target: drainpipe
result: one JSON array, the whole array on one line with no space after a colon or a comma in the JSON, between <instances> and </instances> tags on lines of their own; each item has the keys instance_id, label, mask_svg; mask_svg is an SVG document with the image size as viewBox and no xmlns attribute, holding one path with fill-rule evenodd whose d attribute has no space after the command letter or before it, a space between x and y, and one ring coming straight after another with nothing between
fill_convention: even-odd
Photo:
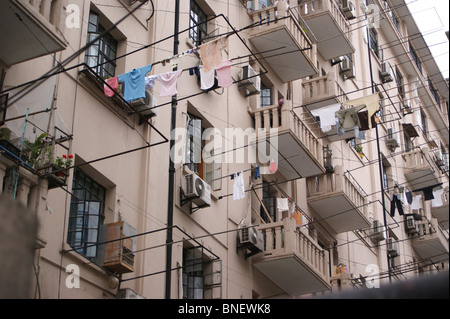
<instances>
[{"instance_id":1,"label":"drainpipe","mask_svg":"<svg viewBox=\"0 0 450 319\"><path fill-rule=\"evenodd\" d=\"M167 299L171 299L171 272L172 264L173 226L173 217L174 195L175 164L172 159L174 158L173 154L174 150L175 142L174 138L171 138L170 143L169 173L168 207L167 225L166 254L166 267L165 298ZM178 55L179 39L179 22L180 0L175 0L175 15L174 38L174 50L173 55ZM172 97L171 120L171 128L170 135L176 127L177 96L176 95ZM172 71L177 71L177 66L175 66Z\"/></svg>"},{"instance_id":2,"label":"drainpipe","mask_svg":"<svg viewBox=\"0 0 450 319\"><path fill-rule=\"evenodd\" d=\"M384 223L386 230L386 238L389 238L387 223L386 208L385 197L383 191L384 187L383 180L383 170L381 154L380 142L379 129L377 124L376 127L376 135L377 147L378 159L379 169L380 181L381 191L382 203ZM367 29L367 43L368 49L369 67L371 79L372 90L372 94L376 94L372 65L371 50L370 43L370 39L369 26ZM387 262L389 277L389 282L392 283L392 276L390 256L387 250Z\"/></svg>"}]
</instances>

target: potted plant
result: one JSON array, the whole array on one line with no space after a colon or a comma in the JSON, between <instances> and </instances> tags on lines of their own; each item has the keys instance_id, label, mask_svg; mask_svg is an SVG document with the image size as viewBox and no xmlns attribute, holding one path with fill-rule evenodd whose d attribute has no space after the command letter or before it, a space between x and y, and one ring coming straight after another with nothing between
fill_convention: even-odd
<instances>
[{"instance_id":1,"label":"potted plant","mask_svg":"<svg viewBox=\"0 0 450 319\"><path fill-rule=\"evenodd\" d=\"M54 173L59 177L63 177L62 178L66 177L67 173L67 169L70 168L73 162L73 155L65 155L65 154L60 157L57 157L55 161L55 165L57 169L58 170Z\"/></svg>"},{"instance_id":2,"label":"potted plant","mask_svg":"<svg viewBox=\"0 0 450 319\"><path fill-rule=\"evenodd\" d=\"M365 154L364 155L363 148L361 145L356 145L355 148L356 151L361 158L363 158Z\"/></svg>"}]
</instances>

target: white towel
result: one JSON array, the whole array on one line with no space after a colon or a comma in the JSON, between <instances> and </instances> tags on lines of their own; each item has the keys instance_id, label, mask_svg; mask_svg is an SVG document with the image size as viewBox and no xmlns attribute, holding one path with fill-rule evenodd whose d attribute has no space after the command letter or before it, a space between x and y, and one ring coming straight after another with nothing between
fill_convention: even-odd
<instances>
[{"instance_id":1,"label":"white towel","mask_svg":"<svg viewBox=\"0 0 450 319\"><path fill-rule=\"evenodd\" d=\"M422 209L421 198L422 200L422 195L418 195L413 198L413 203L412 201L411 208L414 210L418 210Z\"/></svg>"},{"instance_id":2,"label":"white towel","mask_svg":"<svg viewBox=\"0 0 450 319\"><path fill-rule=\"evenodd\" d=\"M443 192L444 194L444 189L434 190L433 193L434 199L432 201L432 207L439 207L443 206L442 198Z\"/></svg>"},{"instance_id":3,"label":"white towel","mask_svg":"<svg viewBox=\"0 0 450 319\"><path fill-rule=\"evenodd\" d=\"M283 212L285 211L289 211L289 207L288 200L287 198L277 198L277 207L279 211Z\"/></svg>"},{"instance_id":4,"label":"white towel","mask_svg":"<svg viewBox=\"0 0 450 319\"><path fill-rule=\"evenodd\" d=\"M326 133L332 130L332 125L333 127L336 123L336 118L335 114L340 110L341 106L341 104L337 104L325 107L311 111L312 115L320 118L321 130L325 133Z\"/></svg>"},{"instance_id":5,"label":"white towel","mask_svg":"<svg viewBox=\"0 0 450 319\"><path fill-rule=\"evenodd\" d=\"M243 174L241 171L241 173L235 176L235 181L233 187L233 197L234 201L239 201L237 200L245 199L245 188L244 183Z\"/></svg>"},{"instance_id":6,"label":"white towel","mask_svg":"<svg viewBox=\"0 0 450 319\"><path fill-rule=\"evenodd\" d=\"M202 90L207 90L214 86L215 80L215 69L213 69L209 71L205 71L204 67L199 67L200 71L201 87Z\"/></svg>"}]
</instances>

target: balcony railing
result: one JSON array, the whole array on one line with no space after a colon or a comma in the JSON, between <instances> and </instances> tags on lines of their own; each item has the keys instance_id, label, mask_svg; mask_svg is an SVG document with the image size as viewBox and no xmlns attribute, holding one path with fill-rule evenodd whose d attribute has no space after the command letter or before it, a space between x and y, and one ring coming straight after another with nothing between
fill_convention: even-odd
<instances>
[{"instance_id":1,"label":"balcony railing","mask_svg":"<svg viewBox=\"0 0 450 319\"><path fill-rule=\"evenodd\" d=\"M268 134L273 129L278 129L279 145L279 153L287 158L292 166L299 165L298 170L303 171L302 167L306 168L311 164L310 170L301 172L303 177L317 175L325 172L323 165L323 152L322 143L306 125L295 112L287 108L280 111L277 105L258 109L252 112L255 119L255 129L259 138L267 138L268 135L261 136L261 130L264 129ZM286 144L280 139L286 136L290 137L290 144ZM299 156L300 152L302 157L302 163L296 163L295 156ZM292 167L289 168L292 172Z\"/></svg>"},{"instance_id":2,"label":"balcony railing","mask_svg":"<svg viewBox=\"0 0 450 319\"><path fill-rule=\"evenodd\" d=\"M430 220L425 219L417 223L418 231L418 236L413 238L412 245L416 251L424 261L430 261L434 263L442 261L448 260L449 248L448 240L442 231L438 223L437 219L434 218Z\"/></svg>"},{"instance_id":3,"label":"balcony railing","mask_svg":"<svg viewBox=\"0 0 450 319\"><path fill-rule=\"evenodd\" d=\"M24 0L19 0L17 1L27 2L38 12L39 12L41 16L53 25L57 27L58 27L57 23L57 19L59 16L59 10L62 9L61 4L62 6L62 1L58 0L30 0L22 1Z\"/></svg>"},{"instance_id":4,"label":"balcony railing","mask_svg":"<svg viewBox=\"0 0 450 319\"><path fill-rule=\"evenodd\" d=\"M0 1L0 19L5 25L0 24L5 29L0 40L0 60L8 66L29 60L63 50L67 47L67 42L60 30L62 29L61 24L64 13L64 1L60 0L12 0L8 1Z\"/></svg>"},{"instance_id":5,"label":"balcony railing","mask_svg":"<svg viewBox=\"0 0 450 319\"><path fill-rule=\"evenodd\" d=\"M328 224L338 233L360 229L363 229L370 226L367 209L367 195L362 188L352 177L345 174L341 166L336 166L334 174L326 174L316 177L306 178L308 203L324 220Z\"/></svg>"},{"instance_id":6,"label":"balcony railing","mask_svg":"<svg viewBox=\"0 0 450 319\"><path fill-rule=\"evenodd\" d=\"M335 0L316 0L312 1L306 1L296 8L304 20L305 20L318 43L317 42L318 49L323 57L327 60L341 56L347 55L355 52L350 39L350 24Z\"/></svg>"},{"instance_id":7,"label":"balcony railing","mask_svg":"<svg viewBox=\"0 0 450 319\"><path fill-rule=\"evenodd\" d=\"M338 82L335 78L334 74L328 74L328 75L302 81L303 93L303 98L304 104L307 104L310 110L322 107L336 103L343 103L349 100L348 99L344 91L341 87Z\"/></svg>"},{"instance_id":8,"label":"balcony railing","mask_svg":"<svg viewBox=\"0 0 450 319\"><path fill-rule=\"evenodd\" d=\"M307 233L307 229L297 226L296 220L288 218L283 221L259 226L258 230L262 232L264 236L265 251L255 256L253 262L255 266L290 295L297 295L301 294L328 290L331 288L329 278L330 271L329 264L329 254L312 239ZM276 270L270 264L278 266ZM285 271L289 269L296 272ZM295 263L291 262L295 259Z\"/></svg>"},{"instance_id":9,"label":"balcony railing","mask_svg":"<svg viewBox=\"0 0 450 319\"><path fill-rule=\"evenodd\" d=\"M312 42L305 31L307 26L301 19L297 12L290 9L286 1L278 1L277 4L254 11L250 11L249 14L255 26L250 33L249 38L258 51L263 52L271 51L267 53L261 55L284 83L310 76L317 73L316 64L316 47Z\"/></svg>"},{"instance_id":10,"label":"balcony railing","mask_svg":"<svg viewBox=\"0 0 450 319\"><path fill-rule=\"evenodd\" d=\"M424 148L425 149L416 149L410 152L403 155L405 160L406 164L405 176L408 181L412 187L417 189L426 187L434 185L439 183L440 179L440 171L433 159L430 157L430 153L428 149Z\"/></svg>"}]
</instances>

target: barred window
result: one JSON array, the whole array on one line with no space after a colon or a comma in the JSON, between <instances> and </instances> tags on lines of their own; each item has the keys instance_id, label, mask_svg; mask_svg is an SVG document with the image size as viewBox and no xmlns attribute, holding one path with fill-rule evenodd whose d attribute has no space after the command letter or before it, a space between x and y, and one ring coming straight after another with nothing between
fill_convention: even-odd
<instances>
[{"instance_id":1,"label":"barred window","mask_svg":"<svg viewBox=\"0 0 450 319\"><path fill-rule=\"evenodd\" d=\"M68 244L79 253L89 258L93 258L97 257L97 246L100 226L103 224L104 218L105 195L106 191L104 188L80 170L75 170L73 185L69 219L68 240Z\"/></svg>"},{"instance_id":2,"label":"barred window","mask_svg":"<svg viewBox=\"0 0 450 319\"><path fill-rule=\"evenodd\" d=\"M115 60L117 55L117 42L110 34L106 34L87 49L86 54L85 61L88 66L94 69L97 74L103 78L107 79L115 76L115 72L116 64ZM89 17L87 42L89 43L104 33L106 29L100 24L99 15L93 12L91 12Z\"/></svg>"},{"instance_id":3,"label":"barred window","mask_svg":"<svg viewBox=\"0 0 450 319\"><path fill-rule=\"evenodd\" d=\"M194 0L191 0L190 19L190 26L189 37L193 40L196 45L200 45L207 36L207 23L203 23L207 21L207 15Z\"/></svg>"}]
</instances>

